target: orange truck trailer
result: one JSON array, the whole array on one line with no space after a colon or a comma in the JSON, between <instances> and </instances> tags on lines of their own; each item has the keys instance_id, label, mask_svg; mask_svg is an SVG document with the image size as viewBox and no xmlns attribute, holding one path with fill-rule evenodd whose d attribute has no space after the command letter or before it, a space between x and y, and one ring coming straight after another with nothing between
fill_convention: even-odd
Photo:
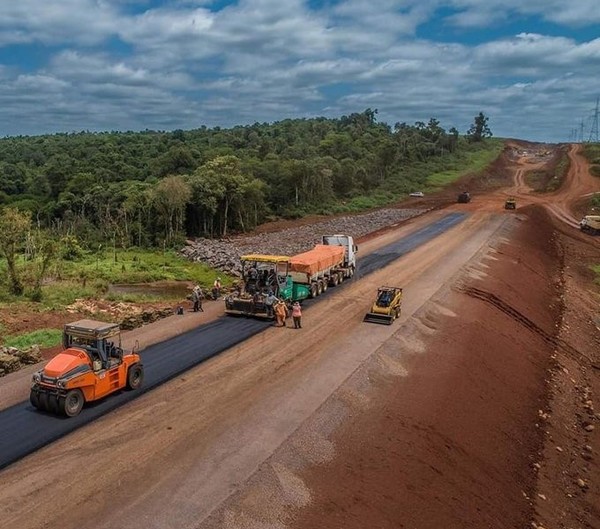
<instances>
[{"instance_id":1,"label":"orange truck trailer","mask_svg":"<svg viewBox=\"0 0 600 529\"><path fill-rule=\"evenodd\" d=\"M241 289L225 297L225 313L233 315L241 315L272 319L274 315L265 302L268 294L271 293L291 306L293 302L316 297L327 290L328 286L335 286L354 275L356 266L356 255L358 248L355 244L352 236L340 234L322 236L322 244L318 244L311 250L291 257L274 255L253 254L241 256L242 270Z\"/></svg>"},{"instance_id":2,"label":"orange truck trailer","mask_svg":"<svg viewBox=\"0 0 600 529\"><path fill-rule=\"evenodd\" d=\"M44 368L34 374L30 394L30 402L36 409L73 418L80 413L85 403L100 399L124 388L134 390L142 386L144 371L138 352L125 353L121 346L120 327L116 324L84 319L65 325L63 332L63 350L48 362Z\"/></svg>"}]
</instances>

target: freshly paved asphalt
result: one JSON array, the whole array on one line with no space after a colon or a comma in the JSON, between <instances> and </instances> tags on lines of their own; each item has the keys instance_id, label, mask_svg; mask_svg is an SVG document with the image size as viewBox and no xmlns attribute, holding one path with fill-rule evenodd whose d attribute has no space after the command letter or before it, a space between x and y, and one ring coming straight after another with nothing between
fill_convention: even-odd
<instances>
[{"instance_id":1,"label":"freshly paved asphalt","mask_svg":"<svg viewBox=\"0 0 600 529\"><path fill-rule=\"evenodd\" d=\"M144 385L140 391L121 391L97 402L86 405L79 416L72 418L63 418L35 410L28 401L22 402L0 412L0 469L9 465L131 400L173 378L215 355L266 329L271 323L252 319L225 316L168 340L145 349L142 353L145 374ZM355 277L363 277L381 268L458 224L466 218L466 214L452 213L404 238L360 259ZM307 301L307 305L318 302L319 298Z\"/></svg>"}]
</instances>

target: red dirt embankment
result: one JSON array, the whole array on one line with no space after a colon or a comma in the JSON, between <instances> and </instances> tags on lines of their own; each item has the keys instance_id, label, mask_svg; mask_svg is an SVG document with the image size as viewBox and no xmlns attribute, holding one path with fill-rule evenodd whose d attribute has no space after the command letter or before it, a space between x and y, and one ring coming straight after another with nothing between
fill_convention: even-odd
<instances>
[{"instance_id":1,"label":"red dirt embankment","mask_svg":"<svg viewBox=\"0 0 600 529\"><path fill-rule=\"evenodd\" d=\"M539 426L539 412L548 409L547 371L552 365L553 340L561 316L559 254L548 215L540 208L526 208L526 218L515 231L509 244L503 244L480 273L464 277L444 298L442 304L460 317L422 315L422 322L437 331L423 338L427 351L406 356L407 377L377 378L368 408L356 412L332 437L337 456L329 463L303 470L302 477L311 494L311 505L291 513L288 527L299 529L327 528L362 529L367 527L416 529L481 527L502 529L529 527L535 517L536 475L534 464L539 461L545 434ZM467 294L461 288L478 289Z\"/></svg>"}]
</instances>

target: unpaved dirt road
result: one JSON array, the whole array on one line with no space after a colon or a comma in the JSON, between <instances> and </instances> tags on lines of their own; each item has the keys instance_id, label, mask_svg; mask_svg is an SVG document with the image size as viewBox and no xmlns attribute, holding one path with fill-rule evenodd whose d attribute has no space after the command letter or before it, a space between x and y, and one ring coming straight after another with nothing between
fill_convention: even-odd
<instances>
[{"instance_id":1,"label":"unpaved dirt road","mask_svg":"<svg viewBox=\"0 0 600 529\"><path fill-rule=\"evenodd\" d=\"M534 206L512 213L502 211L503 192L495 192L464 205L454 205L413 220L361 244L361 256L379 250L453 210L470 213L465 221L382 269L338 291L331 290L323 300L305 311L302 330L271 328L191 370L168 383L16 463L0 473L0 527L37 528L185 528L208 527L264 528L365 527L529 527L539 511L535 503L539 482L531 465L541 462L545 439L538 412L548 409L550 389L545 380L556 348L550 340L561 327L561 256L549 218ZM391 327L361 323L379 285L403 285L405 296L401 320ZM564 213L580 195L598 189L574 150L570 155L582 174L569 174L567 185L547 200ZM569 519L564 527L597 527L586 499L595 496L598 484L591 484L578 506L582 522ZM470 287L483 291L495 305L463 293ZM524 190L517 200L540 204L545 200ZM600 258L597 248L581 238L591 258ZM592 342L582 340L577 349L589 356ZM519 160L510 169L515 175L522 165ZM586 439L595 451L598 439Z\"/></svg>"}]
</instances>

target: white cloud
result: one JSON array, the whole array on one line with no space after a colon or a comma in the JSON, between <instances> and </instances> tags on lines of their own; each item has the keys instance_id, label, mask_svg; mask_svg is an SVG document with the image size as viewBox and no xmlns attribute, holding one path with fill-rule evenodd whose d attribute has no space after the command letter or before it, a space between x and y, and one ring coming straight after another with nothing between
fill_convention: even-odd
<instances>
[{"instance_id":1,"label":"white cloud","mask_svg":"<svg viewBox=\"0 0 600 529\"><path fill-rule=\"evenodd\" d=\"M510 0L450 0L450 2L438 2L438 4L449 4L462 11L448 19L461 27L484 27L496 23L501 22L511 15L533 15L538 16L547 21L570 26L588 26L600 22L600 10L597 0Z\"/></svg>"},{"instance_id":2,"label":"white cloud","mask_svg":"<svg viewBox=\"0 0 600 529\"><path fill-rule=\"evenodd\" d=\"M460 44L461 34L473 26L498 25L519 16L537 17L560 24L593 24L600 16L600 9L590 9L597 0L528 0L380 0L346 0L325 3L321 9L311 9L305 0L240 0L217 11L210 0L171 0L158 9L145 0L21 0L0 5L0 118L4 134L72 130L191 128L204 124L227 126L240 123L319 115L336 116L378 107L380 119L389 123L440 118L444 125L466 129L478 111L488 112L495 134L558 139L566 135L550 128L550 120L563 124L589 109L598 92L596 72L600 66L600 38L583 43L566 36L539 35L534 24L529 32L477 45ZM442 43L413 37L439 6L454 7L457 11L448 21L464 29L450 34L456 41ZM1 62L3 45L31 44L51 45L41 66Z\"/></svg>"},{"instance_id":3,"label":"white cloud","mask_svg":"<svg viewBox=\"0 0 600 529\"><path fill-rule=\"evenodd\" d=\"M46 0L41 2L36 0L20 0L0 2L0 45L30 43L56 44L66 41L79 43L87 45L100 43L108 36L115 33L115 25L120 19L118 12L106 3L92 0Z\"/></svg>"}]
</instances>

